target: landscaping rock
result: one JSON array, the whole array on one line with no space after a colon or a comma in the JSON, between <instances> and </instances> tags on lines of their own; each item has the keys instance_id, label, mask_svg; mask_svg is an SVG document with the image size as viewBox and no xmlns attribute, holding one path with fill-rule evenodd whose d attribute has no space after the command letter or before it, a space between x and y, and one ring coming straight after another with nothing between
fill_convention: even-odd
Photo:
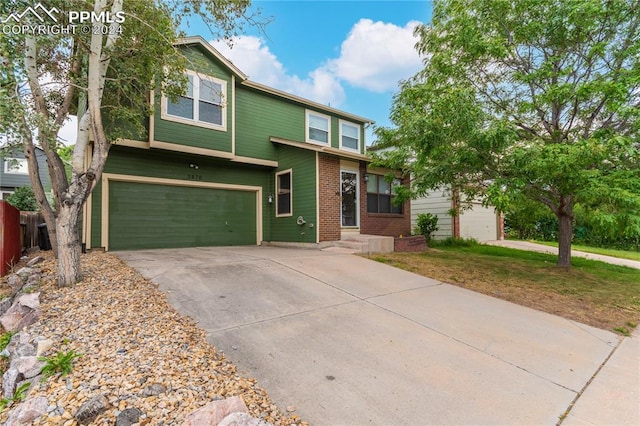
<instances>
[{"instance_id":1,"label":"landscaping rock","mask_svg":"<svg viewBox=\"0 0 640 426\"><path fill-rule=\"evenodd\" d=\"M116 418L116 426L130 426L134 424L139 422L140 417L142 413L139 409L135 408L127 408L120 413Z\"/></svg>"},{"instance_id":2,"label":"landscaping rock","mask_svg":"<svg viewBox=\"0 0 640 426\"><path fill-rule=\"evenodd\" d=\"M44 257L40 256L36 256L27 263L27 267L32 267L37 264L45 260Z\"/></svg>"},{"instance_id":3,"label":"landscaping rock","mask_svg":"<svg viewBox=\"0 0 640 426\"><path fill-rule=\"evenodd\" d=\"M37 345L36 354L37 356L41 356L45 353L52 347L54 343L52 340L48 339L41 339L43 340L38 340Z\"/></svg>"},{"instance_id":4,"label":"landscaping rock","mask_svg":"<svg viewBox=\"0 0 640 426\"><path fill-rule=\"evenodd\" d=\"M24 281L20 275L16 274L11 274L7 276L7 283L11 288L12 290L16 291L20 289L24 283Z\"/></svg>"},{"instance_id":5,"label":"landscaping rock","mask_svg":"<svg viewBox=\"0 0 640 426\"><path fill-rule=\"evenodd\" d=\"M11 362L11 366L16 368L19 372L23 374L25 379L28 379L37 376L42 370L45 364L44 362L38 360L36 356L24 356L26 357L14 358Z\"/></svg>"},{"instance_id":6,"label":"landscaping rock","mask_svg":"<svg viewBox=\"0 0 640 426\"><path fill-rule=\"evenodd\" d=\"M8 297L0 301L0 316L2 315L11 307L12 303L12 298Z\"/></svg>"},{"instance_id":7,"label":"landscaping rock","mask_svg":"<svg viewBox=\"0 0 640 426\"><path fill-rule=\"evenodd\" d=\"M79 424L83 425L88 424L100 414L107 409L108 405L108 401L105 396L101 394L93 397L80 407L78 411L74 417Z\"/></svg>"},{"instance_id":8,"label":"landscaping rock","mask_svg":"<svg viewBox=\"0 0 640 426\"><path fill-rule=\"evenodd\" d=\"M33 310L39 309L40 307L39 297L41 293L37 292L36 293L32 293L21 295L16 301L22 306L27 307Z\"/></svg>"},{"instance_id":9,"label":"landscaping rock","mask_svg":"<svg viewBox=\"0 0 640 426\"><path fill-rule=\"evenodd\" d=\"M0 318L0 322L6 331L13 332L21 329L36 322L40 316L39 301L40 292L35 292L37 293L25 294L17 298L12 305Z\"/></svg>"},{"instance_id":10,"label":"landscaping rock","mask_svg":"<svg viewBox=\"0 0 640 426\"><path fill-rule=\"evenodd\" d=\"M167 388L163 385L158 383L154 383L154 384L147 385L143 390L142 394L144 397L155 396L165 392Z\"/></svg>"},{"instance_id":11,"label":"landscaping rock","mask_svg":"<svg viewBox=\"0 0 640 426\"><path fill-rule=\"evenodd\" d=\"M213 401L201 408L190 413L183 424L183 426L217 425L227 416L232 413L243 413L248 414L248 410L242 398L238 396L234 396L223 400Z\"/></svg>"},{"instance_id":12,"label":"landscaping rock","mask_svg":"<svg viewBox=\"0 0 640 426\"><path fill-rule=\"evenodd\" d=\"M23 331L13 335L8 345L0 354L8 358L15 358L31 356L36 356L36 349L30 342L30 335Z\"/></svg>"},{"instance_id":13,"label":"landscaping rock","mask_svg":"<svg viewBox=\"0 0 640 426\"><path fill-rule=\"evenodd\" d=\"M28 277L36 271L34 268L28 267L22 267L15 273L18 275L25 281L29 278Z\"/></svg>"},{"instance_id":14,"label":"landscaping rock","mask_svg":"<svg viewBox=\"0 0 640 426\"><path fill-rule=\"evenodd\" d=\"M22 426L31 425L33 421L46 414L48 403L46 397L37 397L28 400L21 404L9 414L9 416L4 426Z\"/></svg>"},{"instance_id":15,"label":"landscaping rock","mask_svg":"<svg viewBox=\"0 0 640 426\"><path fill-rule=\"evenodd\" d=\"M18 382L24 380L24 375L15 367L11 367L2 375L2 385L3 397L8 399L13 398Z\"/></svg>"},{"instance_id":16,"label":"landscaping rock","mask_svg":"<svg viewBox=\"0 0 640 426\"><path fill-rule=\"evenodd\" d=\"M219 422L217 426L271 426L271 424L266 422L263 420L255 418L245 413L237 412L228 415L220 422Z\"/></svg>"},{"instance_id":17,"label":"landscaping rock","mask_svg":"<svg viewBox=\"0 0 640 426\"><path fill-rule=\"evenodd\" d=\"M13 357L23 357L36 355L36 348L32 345L28 343L26 344L22 344L18 346L13 354Z\"/></svg>"},{"instance_id":18,"label":"landscaping rock","mask_svg":"<svg viewBox=\"0 0 640 426\"><path fill-rule=\"evenodd\" d=\"M36 287L40 284L41 278L42 278L40 273L33 273L35 274L30 275L26 282L25 287Z\"/></svg>"}]
</instances>

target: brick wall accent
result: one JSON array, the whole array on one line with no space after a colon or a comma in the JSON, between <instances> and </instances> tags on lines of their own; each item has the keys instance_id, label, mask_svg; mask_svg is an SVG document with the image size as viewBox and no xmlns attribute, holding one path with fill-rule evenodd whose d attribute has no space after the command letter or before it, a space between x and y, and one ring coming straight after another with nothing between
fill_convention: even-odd
<instances>
[{"instance_id":1,"label":"brick wall accent","mask_svg":"<svg viewBox=\"0 0 640 426\"><path fill-rule=\"evenodd\" d=\"M394 252L422 252L426 251L427 247L426 240L422 234L418 236L413 236L400 238L396 237L394 240Z\"/></svg>"},{"instance_id":2,"label":"brick wall accent","mask_svg":"<svg viewBox=\"0 0 640 426\"><path fill-rule=\"evenodd\" d=\"M397 237L401 235L406 236L411 236L411 224L410 201L405 202L403 206L403 214L389 214L367 213L366 201L367 195L365 179L360 179L360 232L363 234L391 236ZM360 171L361 178L366 172L366 165L361 163ZM409 181L408 177L403 180L403 184L408 185Z\"/></svg>"},{"instance_id":3,"label":"brick wall accent","mask_svg":"<svg viewBox=\"0 0 640 426\"><path fill-rule=\"evenodd\" d=\"M341 202L340 193L341 188L340 181L340 158L319 154L319 216L318 221L319 227L319 241L333 241L340 240L341 236L340 209Z\"/></svg>"}]
</instances>

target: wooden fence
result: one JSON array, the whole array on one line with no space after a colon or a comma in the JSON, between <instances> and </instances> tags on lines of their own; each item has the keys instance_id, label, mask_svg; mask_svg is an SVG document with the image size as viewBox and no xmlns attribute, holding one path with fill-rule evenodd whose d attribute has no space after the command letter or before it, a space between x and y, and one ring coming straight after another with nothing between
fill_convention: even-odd
<instances>
[{"instance_id":1,"label":"wooden fence","mask_svg":"<svg viewBox=\"0 0 640 426\"><path fill-rule=\"evenodd\" d=\"M30 212L20 211L20 222L22 230L23 242L23 248L28 249L32 247L38 246L39 230L37 225L44 223L44 218L42 213L38 212Z\"/></svg>"}]
</instances>

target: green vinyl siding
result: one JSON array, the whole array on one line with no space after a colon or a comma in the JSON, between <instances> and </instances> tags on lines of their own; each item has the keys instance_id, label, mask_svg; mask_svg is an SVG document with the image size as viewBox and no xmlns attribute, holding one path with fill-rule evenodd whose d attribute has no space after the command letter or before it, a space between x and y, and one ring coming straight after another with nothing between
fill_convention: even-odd
<instances>
[{"instance_id":1,"label":"green vinyl siding","mask_svg":"<svg viewBox=\"0 0 640 426\"><path fill-rule=\"evenodd\" d=\"M298 141L305 141L305 109L298 105L249 89L238 87L236 91L236 155L256 158L260 158L272 160L276 160L276 151L269 139L271 136Z\"/></svg>"},{"instance_id":2,"label":"green vinyl siding","mask_svg":"<svg viewBox=\"0 0 640 426\"><path fill-rule=\"evenodd\" d=\"M339 119L335 117L331 117L331 146L334 148L339 148L339 134L340 136L339 129Z\"/></svg>"},{"instance_id":3,"label":"green vinyl siding","mask_svg":"<svg viewBox=\"0 0 640 426\"><path fill-rule=\"evenodd\" d=\"M105 173L111 173L140 176L232 184L258 186L265 186L269 178L269 173L272 169L260 166L245 165L211 157L192 155L156 149L147 150L118 146L112 146L109 153L109 158L105 168ZM192 164L199 168L190 167Z\"/></svg>"},{"instance_id":4,"label":"green vinyl siding","mask_svg":"<svg viewBox=\"0 0 640 426\"><path fill-rule=\"evenodd\" d=\"M113 181L109 186L109 246L110 250L239 245L256 245L256 201L255 192L149 184Z\"/></svg>"},{"instance_id":5,"label":"green vinyl siding","mask_svg":"<svg viewBox=\"0 0 640 426\"><path fill-rule=\"evenodd\" d=\"M292 217L275 217L275 203L271 204L265 212L271 219L271 226L270 233L271 241L300 242L315 243L317 222L316 213L316 152L285 146L278 146L278 158L279 166L278 170L273 172L270 193L275 194L275 172L291 169L292 173ZM307 223L301 226L297 224L297 219L301 215Z\"/></svg>"},{"instance_id":6,"label":"green vinyl siding","mask_svg":"<svg viewBox=\"0 0 640 426\"><path fill-rule=\"evenodd\" d=\"M231 123L233 118L231 104L232 84L231 73L216 59L204 53L198 47L183 48L183 50L188 60L188 69L192 71L227 81L225 97L226 111L226 131L217 130L190 124L179 123L161 118L161 94L156 92L154 122L154 140L206 149L228 152L232 151Z\"/></svg>"}]
</instances>

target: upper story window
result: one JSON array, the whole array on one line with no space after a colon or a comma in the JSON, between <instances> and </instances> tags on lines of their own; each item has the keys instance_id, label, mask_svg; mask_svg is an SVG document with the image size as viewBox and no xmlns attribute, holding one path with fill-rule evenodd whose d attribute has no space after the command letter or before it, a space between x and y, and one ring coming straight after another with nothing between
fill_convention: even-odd
<instances>
[{"instance_id":1,"label":"upper story window","mask_svg":"<svg viewBox=\"0 0 640 426\"><path fill-rule=\"evenodd\" d=\"M4 159L4 172L8 174L28 174L28 165L26 159L8 157Z\"/></svg>"},{"instance_id":2,"label":"upper story window","mask_svg":"<svg viewBox=\"0 0 640 426\"><path fill-rule=\"evenodd\" d=\"M173 102L169 99L163 96L162 117L164 119L226 131L226 108L224 100L226 89L226 81L215 78L194 73L189 71L187 74L188 81L187 88L187 92L178 98L177 102Z\"/></svg>"},{"instance_id":3,"label":"upper story window","mask_svg":"<svg viewBox=\"0 0 640 426\"><path fill-rule=\"evenodd\" d=\"M395 194L393 188L402 184L400 179L394 179L393 182L389 182L381 175L367 174L367 213L380 213L403 214L403 207L394 203Z\"/></svg>"},{"instance_id":4,"label":"upper story window","mask_svg":"<svg viewBox=\"0 0 640 426\"><path fill-rule=\"evenodd\" d=\"M331 117L311 111L307 111L306 116L306 141L316 143L329 144L330 142Z\"/></svg>"},{"instance_id":5,"label":"upper story window","mask_svg":"<svg viewBox=\"0 0 640 426\"><path fill-rule=\"evenodd\" d=\"M347 150L353 151L360 152L360 137L361 133L360 126L353 123L348 122L340 120L340 148Z\"/></svg>"}]
</instances>

